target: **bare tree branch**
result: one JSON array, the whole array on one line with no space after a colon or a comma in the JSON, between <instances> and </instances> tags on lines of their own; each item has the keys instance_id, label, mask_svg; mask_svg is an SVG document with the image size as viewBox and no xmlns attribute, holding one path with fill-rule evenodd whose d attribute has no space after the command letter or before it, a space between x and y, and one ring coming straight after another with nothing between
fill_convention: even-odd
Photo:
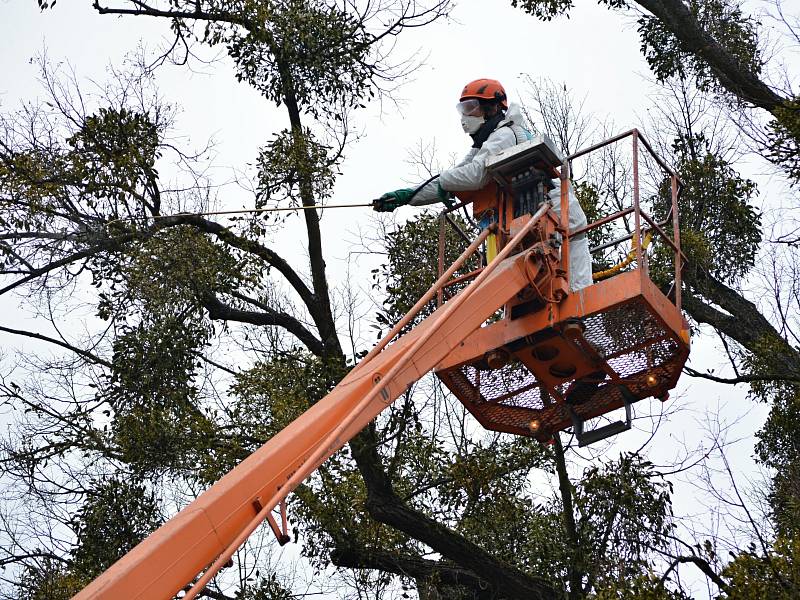
<instances>
[{"instance_id":1,"label":"bare tree branch","mask_svg":"<svg viewBox=\"0 0 800 600\"><path fill-rule=\"evenodd\" d=\"M442 561L427 560L419 557L370 549L348 547L334 549L331 554L331 560L336 566L354 569L374 569L420 580L434 579L438 584L453 586L462 586L474 591L476 599L489 599L495 597L485 581L474 572Z\"/></svg>"},{"instance_id":2,"label":"bare tree branch","mask_svg":"<svg viewBox=\"0 0 800 600\"><path fill-rule=\"evenodd\" d=\"M277 326L285 329L294 335L314 354L318 356L324 356L324 348L321 342L312 333L293 317L283 312L262 309L262 312L246 311L231 307L223 303L213 294L209 292L202 295L203 306L208 310L210 319L234 321L263 326Z\"/></svg>"},{"instance_id":3,"label":"bare tree branch","mask_svg":"<svg viewBox=\"0 0 800 600\"><path fill-rule=\"evenodd\" d=\"M112 368L112 364L109 362L92 353L72 345L64 341L49 337L42 334L9 328L4 326L0 326L0 331L12 334L36 339L57 345L77 354L93 362L108 368Z\"/></svg>"},{"instance_id":4,"label":"bare tree branch","mask_svg":"<svg viewBox=\"0 0 800 600\"><path fill-rule=\"evenodd\" d=\"M782 105L787 101L775 92L754 74L742 68L739 62L703 28L696 18L692 15L687 5L682 0L636 0L637 3L659 19L683 45L683 49L702 57L710 66L720 82L727 90L746 101L771 112Z\"/></svg>"}]
</instances>

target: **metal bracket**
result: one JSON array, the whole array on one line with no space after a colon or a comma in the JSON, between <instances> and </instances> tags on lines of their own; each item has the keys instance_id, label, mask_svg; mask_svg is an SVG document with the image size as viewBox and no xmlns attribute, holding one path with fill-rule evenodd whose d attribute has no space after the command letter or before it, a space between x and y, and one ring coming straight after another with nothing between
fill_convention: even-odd
<instances>
[{"instance_id":1,"label":"metal bracket","mask_svg":"<svg viewBox=\"0 0 800 600\"><path fill-rule=\"evenodd\" d=\"M288 530L288 526L286 508L286 502L285 499L280 502L279 507L281 522L281 527L279 527L277 522L271 512L267 514L266 519L277 539L280 546L287 544L291 539L287 532ZM261 511L263 507L260 496L253 501L253 506L257 514Z\"/></svg>"},{"instance_id":2,"label":"metal bracket","mask_svg":"<svg viewBox=\"0 0 800 600\"><path fill-rule=\"evenodd\" d=\"M619 434L630 429L632 422L632 414L631 403L628 398L630 392L623 386L619 386L624 398L624 404L626 417L624 421L617 421L595 429L584 431L584 420L580 418L572 407L569 407L574 431L579 447L583 447Z\"/></svg>"}]
</instances>

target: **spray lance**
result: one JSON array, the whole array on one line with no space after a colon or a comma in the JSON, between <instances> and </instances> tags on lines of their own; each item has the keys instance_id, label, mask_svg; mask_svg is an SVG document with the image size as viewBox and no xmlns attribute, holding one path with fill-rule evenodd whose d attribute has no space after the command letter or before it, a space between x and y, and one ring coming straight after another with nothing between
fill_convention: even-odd
<instances>
[{"instance_id":1,"label":"spray lance","mask_svg":"<svg viewBox=\"0 0 800 600\"><path fill-rule=\"evenodd\" d=\"M182 212L165 215L151 215L146 218L157 220L170 218L185 217L223 216L245 214L283 212L288 212L302 210L321 209L374 207L379 206L382 199L378 198L368 203L328 205L318 205L287 207L242 209L234 210L211 211L195 212ZM423 187L440 176L438 174L431 177L415 188L406 203L409 203ZM128 217L122 218L114 219L105 223L105 226L128 221L132 221L140 217ZM454 205L450 197L442 201L450 208Z\"/></svg>"}]
</instances>

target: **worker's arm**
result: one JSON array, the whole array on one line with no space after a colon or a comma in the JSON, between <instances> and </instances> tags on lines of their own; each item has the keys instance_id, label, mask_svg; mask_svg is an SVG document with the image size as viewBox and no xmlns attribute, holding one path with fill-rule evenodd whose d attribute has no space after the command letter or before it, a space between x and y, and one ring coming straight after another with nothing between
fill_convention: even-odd
<instances>
[{"instance_id":1,"label":"worker's arm","mask_svg":"<svg viewBox=\"0 0 800 600\"><path fill-rule=\"evenodd\" d=\"M453 192L477 190L482 188L488 183L490 176L485 166L488 158L507 148L514 146L517 142L516 136L510 127L501 127L493 132L480 149L472 149L463 162L457 166L442 172L439 177L426 185L413 197L410 204L416 206L426 205L442 201L440 189L446 192Z\"/></svg>"}]
</instances>

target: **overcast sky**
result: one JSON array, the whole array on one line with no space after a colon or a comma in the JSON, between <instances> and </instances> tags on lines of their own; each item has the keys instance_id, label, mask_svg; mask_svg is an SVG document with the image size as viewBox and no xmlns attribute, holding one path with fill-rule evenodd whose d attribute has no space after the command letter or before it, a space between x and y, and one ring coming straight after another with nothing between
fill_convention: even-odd
<instances>
[{"instance_id":1,"label":"overcast sky","mask_svg":"<svg viewBox=\"0 0 800 600\"><path fill-rule=\"evenodd\" d=\"M586 96L586 108L615 122L619 132L640 125L649 105L648 68L640 53L635 24L587 0L578 0L570 18L541 23L505 1L459 0L450 19L400 36L396 51L399 57L416 55L426 61L399 90L400 107L386 103L356 114L356 123L364 138L349 149L331 204L361 203L408 183L413 171L405 161L418 140L435 140L443 160L465 153L471 143L461 130L454 106L465 82L484 76L501 80L513 102L523 90L522 73L566 83L578 97ZM142 40L154 50L168 33L166 21L132 18L100 17L91 10L89 1L61 0L54 9L40 14L34 0L0 0L0 49L3 60L0 82L0 110L6 111L40 94L36 70L29 59L45 50L52 62L68 61L80 77L102 82L108 63L117 63ZM236 82L226 58L208 67L194 63L194 70L170 65L159 70L158 85L165 98L182 106L177 129L197 148L212 136L216 142L215 162L220 180L229 179L233 168L241 170L254 161L259 147L287 122L283 112L272 106L246 85ZM726 406L723 418L730 420L752 411L734 431L745 438L734 455L743 472L751 473L752 434L760 427L767 409L744 400L745 390L696 382L684 377L674 398L691 408L679 420L663 425L654 444L656 460L670 460L684 441L691 446L703 437L702 426L706 407ZM345 260L359 228L368 228L374 216L370 209L327 211L323 219L325 242L329 250L329 271L335 284L341 284L345 275ZM294 265L303 266L302 248L294 248L291 242L303 236L300 220L293 216L276 243ZM724 364L712 339L695 337L692 358L697 368ZM221 207L238 208L248 197L232 186L220 195ZM609 453L638 447L645 435L634 433L621 436ZM0 322L13 327L23 316L5 301ZM687 512L697 507L690 484L676 501ZM356 266L357 277L366 278L365 260ZM397 215L402 220L418 209L402 208ZM647 412L651 406L645 401L636 406L638 411ZM11 347L19 342L2 336L2 343Z\"/></svg>"}]
</instances>

